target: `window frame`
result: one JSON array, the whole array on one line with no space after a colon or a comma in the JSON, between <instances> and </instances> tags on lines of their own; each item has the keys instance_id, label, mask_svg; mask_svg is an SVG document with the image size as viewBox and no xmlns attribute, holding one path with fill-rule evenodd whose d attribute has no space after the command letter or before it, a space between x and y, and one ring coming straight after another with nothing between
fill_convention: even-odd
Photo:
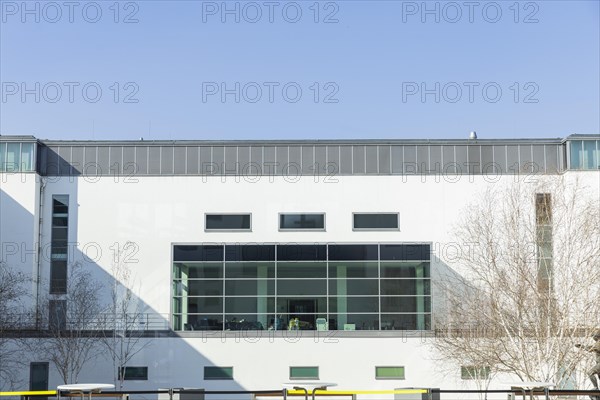
<instances>
[{"instance_id":1,"label":"window frame","mask_svg":"<svg viewBox=\"0 0 600 400\"><path fill-rule=\"evenodd\" d=\"M326 212L278 212L278 231L281 232L325 232L327 223L326 216ZM323 228L282 228L281 217L287 215L323 215Z\"/></svg>"},{"instance_id":2,"label":"window frame","mask_svg":"<svg viewBox=\"0 0 600 400\"><path fill-rule=\"evenodd\" d=\"M252 213L247 212L233 213L228 213L210 212L208 213L204 213L204 231L208 233L213 232L252 232ZM249 216L249 228L238 228L240 229L230 228L216 229L208 228L207 224L207 220L208 216Z\"/></svg>"},{"instance_id":3,"label":"window frame","mask_svg":"<svg viewBox=\"0 0 600 400\"><path fill-rule=\"evenodd\" d=\"M352 230L355 231L400 231L400 212L352 212ZM397 228L355 228L355 215L396 215Z\"/></svg>"},{"instance_id":4,"label":"window frame","mask_svg":"<svg viewBox=\"0 0 600 400\"><path fill-rule=\"evenodd\" d=\"M385 366L375 366L375 379L378 380L405 380L406 378L406 367L404 366L393 366L387 365ZM378 376L378 370L381 368L398 368L402 370L402 376L400 377L382 377Z\"/></svg>"},{"instance_id":5,"label":"window frame","mask_svg":"<svg viewBox=\"0 0 600 400\"><path fill-rule=\"evenodd\" d=\"M292 380L299 380L297 381L304 380L319 380L319 374L320 376L319 370L319 366L289 366L289 379ZM294 377L292 373L292 370L296 368L305 369L313 368L316 369L316 377L314 376L308 376Z\"/></svg>"}]
</instances>

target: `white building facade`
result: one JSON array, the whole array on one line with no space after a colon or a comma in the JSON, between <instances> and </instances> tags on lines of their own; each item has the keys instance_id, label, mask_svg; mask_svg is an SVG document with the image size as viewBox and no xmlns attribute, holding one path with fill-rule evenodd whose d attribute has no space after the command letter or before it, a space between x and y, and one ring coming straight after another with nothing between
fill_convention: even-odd
<instances>
[{"instance_id":1,"label":"white building facade","mask_svg":"<svg viewBox=\"0 0 600 400\"><path fill-rule=\"evenodd\" d=\"M126 285L136 295L135 310L145 347L128 362L127 389L178 387L242 390L278 389L286 381L303 378L333 382L346 389L390 389L400 387L471 387L461 377L461 366L441 371L429 341L434 338L436 315L443 293L436 292L435 283L441 269L456 268L450 255L457 250L452 231L469 202L490 186L560 174L583 182L595 196L600 196L600 136L574 134L565 139L479 140L243 141L55 141L24 137L0 137L0 235L2 263L32 276L30 307L56 324L68 324L65 301L69 272L76 264L89 271L105 286L105 303L116 280L114 268L123 265L132 273ZM45 382L50 389L62 382L51 364L32 355L23 369L23 388ZM112 381L115 366L102 356L82 370L78 381Z\"/></svg>"}]
</instances>

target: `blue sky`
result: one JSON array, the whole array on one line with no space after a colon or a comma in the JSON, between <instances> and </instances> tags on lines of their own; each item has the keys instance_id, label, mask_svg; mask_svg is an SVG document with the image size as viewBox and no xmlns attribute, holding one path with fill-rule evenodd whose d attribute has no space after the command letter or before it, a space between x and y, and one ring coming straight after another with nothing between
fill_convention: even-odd
<instances>
[{"instance_id":1,"label":"blue sky","mask_svg":"<svg viewBox=\"0 0 600 400\"><path fill-rule=\"evenodd\" d=\"M26 2L1 0L0 55L0 134L28 134L51 139L214 139L464 138L475 129L481 138L563 137L573 133L598 133L600 129L600 9L598 1L427 1L192 1L168 1Z\"/></svg>"}]
</instances>

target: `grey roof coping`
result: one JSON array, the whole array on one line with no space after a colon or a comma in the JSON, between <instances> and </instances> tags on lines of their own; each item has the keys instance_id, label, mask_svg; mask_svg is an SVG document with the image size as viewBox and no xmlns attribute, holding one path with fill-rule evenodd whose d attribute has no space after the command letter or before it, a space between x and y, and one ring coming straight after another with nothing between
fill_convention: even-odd
<instances>
[{"instance_id":1,"label":"grey roof coping","mask_svg":"<svg viewBox=\"0 0 600 400\"><path fill-rule=\"evenodd\" d=\"M477 139L473 140L469 139L334 139L270 140L140 140L64 140L38 139L33 136L18 135L12 136L0 135L0 141L7 142L37 142L47 146L178 146L275 146L279 145L283 146L322 145L483 145L507 145L530 144L561 144L568 140L585 139L589 140L600 139L600 134L572 134L565 138L541 138Z\"/></svg>"}]
</instances>

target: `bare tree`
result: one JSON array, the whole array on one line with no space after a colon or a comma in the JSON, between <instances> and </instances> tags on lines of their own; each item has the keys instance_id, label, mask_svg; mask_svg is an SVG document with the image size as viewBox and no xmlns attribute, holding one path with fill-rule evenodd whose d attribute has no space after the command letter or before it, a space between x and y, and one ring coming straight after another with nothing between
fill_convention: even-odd
<instances>
[{"instance_id":1,"label":"bare tree","mask_svg":"<svg viewBox=\"0 0 600 400\"><path fill-rule=\"evenodd\" d=\"M526 381L540 381L584 385L586 353L574 348L575 344L592 335L600 325L600 282L598 273L600 265L600 205L597 196L591 196L592 191L576 181L569 182L564 176L542 178L536 183L515 183L491 188L465 210L464 216L455 230L456 245L461 251L456 255L453 273L438 277L436 287L444 305L437 311L435 347L442 361L474 366L489 366L494 373L507 373Z\"/></svg>"},{"instance_id":2,"label":"bare tree","mask_svg":"<svg viewBox=\"0 0 600 400\"><path fill-rule=\"evenodd\" d=\"M64 383L77 383L79 375L87 363L99 355L101 349L100 342L101 328L100 317L103 311L100 300L101 284L95 280L90 272L80 265L76 263L69 267L69 273L67 277L66 294L47 300L47 307L49 311L47 323L48 329L47 336L36 341L37 351L54 365L58 371Z\"/></svg>"},{"instance_id":3,"label":"bare tree","mask_svg":"<svg viewBox=\"0 0 600 400\"><path fill-rule=\"evenodd\" d=\"M14 333L19 331L23 326L23 322L28 323L22 319L27 316L23 311L23 306L22 302L25 298L27 294L26 284L31 281L28 276L5 264L0 262L0 389L11 388L21 380L19 374L23 359L21 352L15 342L15 338Z\"/></svg>"},{"instance_id":4,"label":"bare tree","mask_svg":"<svg viewBox=\"0 0 600 400\"><path fill-rule=\"evenodd\" d=\"M114 381L120 391L123 387L125 376L125 369L133 357L149 345L149 341L144 341L145 323L141 302L132 290L136 285L136 281L128 264L134 260L128 257L129 250L136 248L135 242L127 242L115 251L112 263L112 282L110 310L106 313L104 321L104 333L103 342L113 364Z\"/></svg>"}]
</instances>

